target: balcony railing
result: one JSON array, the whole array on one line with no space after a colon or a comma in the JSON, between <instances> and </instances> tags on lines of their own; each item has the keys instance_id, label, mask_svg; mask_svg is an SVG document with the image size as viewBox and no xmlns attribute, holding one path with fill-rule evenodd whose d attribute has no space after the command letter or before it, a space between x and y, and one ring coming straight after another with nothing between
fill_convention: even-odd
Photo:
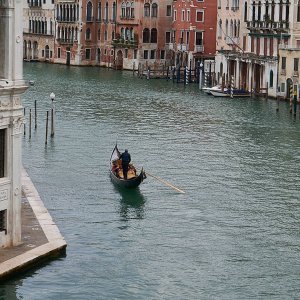
<instances>
[{"instance_id":1,"label":"balcony railing","mask_svg":"<svg viewBox=\"0 0 300 300\"><path fill-rule=\"evenodd\" d=\"M112 45L116 47L125 48L137 48L138 46L138 42L135 40L125 40L121 38L119 39L115 39L112 41Z\"/></svg>"},{"instance_id":2,"label":"balcony railing","mask_svg":"<svg viewBox=\"0 0 300 300\"><path fill-rule=\"evenodd\" d=\"M195 45L195 49L194 52L204 52L204 46L202 45Z\"/></svg>"},{"instance_id":3,"label":"balcony railing","mask_svg":"<svg viewBox=\"0 0 300 300\"><path fill-rule=\"evenodd\" d=\"M74 18L64 18L59 16L59 17L56 18L57 23L58 22L67 23L73 23L79 21Z\"/></svg>"},{"instance_id":4,"label":"balcony railing","mask_svg":"<svg viewBox=\"0 0 300 300\"><path fill-rule=\"evenodd\" d=\"M182 44L184 43L180 44L177 44L177 51L188 51L189 49L188 44Z\"/></svg>"},{"instance_id":5,"label":"balcony railing","mask_svg":"<svg viewBox=\"0 0 300 300\"><path fill-rule=\"evenodd\" d=\"M257 20L253 21L247 21L247 28L250 29L262 29L279 30L285 30L289 29L289 21L274 21L270 20L260 21Z\"/></svg>"},{"instance_id":6,"label":"balcony railing","mask_svg":"<svg viewBox=\"0 0 300 300\"><path fill-rule=\"evenodd\" d=\"M94 22L94 17L90 16L87 16L86 18L86 22Z\"/></svg>"},{"instance_id":7,"label":"balcony railing","mask_svg":"<svg viewBox=\"0 0 300 300\"><path fill-rule=\"evenodd\" d=\"M74 39L64 39L58 38L57 41L59 43L62 45L73 45L74 41Z\"/></svg>"},{"instance_id":8,"label":"balcony railing","mask_svg":"<svg viewBox=\"0 0 300 300\"><path fill-rule=\"evenodd\" d=\"M226 44L231 45L235 45L239 44L240 40L239 37L226 37L225 42L226 40Z\"/></svg>"},{"instance_id":9,"label":"balcony railing","mask_svg":"<svg viewBox=\"0 0 300 300\"><path fill-rule=\"evenodd\" d=\"M173 43L166 43L165 47L167 51L168 50L173 50L174 48L174 47Z\"/></svg>"}]
</instances>

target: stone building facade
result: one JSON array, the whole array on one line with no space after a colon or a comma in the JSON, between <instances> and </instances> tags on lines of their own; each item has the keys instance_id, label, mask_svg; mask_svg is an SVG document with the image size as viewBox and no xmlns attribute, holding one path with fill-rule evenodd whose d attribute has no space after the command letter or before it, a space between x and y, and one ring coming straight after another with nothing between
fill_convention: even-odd
<instances>
[{"instance_id":1,"label":"stone building facade","mask_svg":"<svg viewBox=\"0 0 300 300\"><path fill-rule=\"evenodd\" d=\"M216 50L216 40L217 0L187 1L173 1L173 14L172 37L174 55L176 56L176 65L180 64L185 66L188 65L196 66L198 61L204 62L206 60L214 59Z\"/></svg>"},{"instance_id":2,"label":"stone building facade","mask_svg":"<svg viewBox=\"0 0 300 300\"><path fill-rule=\"evenodd\" d=\"M25 60L32 61L43 61L54 62L54 38L55 30L54 7L54 0L23 0L24 7L23 14L23 32L24 36L23 47L23 56Z\"/></svg>"},{"instance_id":3,"label":"stone building facade","mask_svg":"<svg viewBox=\"0 0 300 300\"><path fill-rule=\"evenodd\" d=\"M13 1L0 1L0 49L1 53L0 60L0 247L4 247L17 245L21 243L21 149L23 117L23 109L21 101L21 96L27 87L23 79L22 57L23 23L22 25L23 7L23 0L15 0Z\"/></svg>"}]
</instances>

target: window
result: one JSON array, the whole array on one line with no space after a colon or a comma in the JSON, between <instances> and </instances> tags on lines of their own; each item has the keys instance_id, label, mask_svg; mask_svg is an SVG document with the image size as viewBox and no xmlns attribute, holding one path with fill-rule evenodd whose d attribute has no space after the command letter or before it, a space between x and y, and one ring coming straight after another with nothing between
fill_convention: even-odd
<instances>
[{"instance_id":1,"label":"window","mask_svg":"<svg viewBox=\"0 0 300 300\"><path fill-rule=\"evenodd\" d=\"M177 19L177 10L174 10L173 22L174 21L178 20Z\"/></svg>"},{"instance_id":2,"label":"window","mask_svg":"<svg viewBox=\"0 0 300 300\"><path fill-rule=\"evenodd\" d=\"M165 15L170 17L172 14L172 10L171 5L167 5L166 13L167 14Z\"/></svg>"},{"instance_id":3,"label":"window","mask_svg":"<svg viewBox=\"0 0 300 300\"><path fill-rule=\"evenodd\" d=\"M1 211L0 212L0 232L3 232L4 231L6 235L7 233L7 210L3 210Z\"/></svg>"},{"instance_id":4,"label":"window","mask_svg":"<svg viewBox=\"0 0 300 300\"><path fill-rule=\"evenodd\" d=\"M270 88L274 87L273 86L274 76L273 77L273 72L271 69L270 74Z\"/></svg>"},{"instance_id":5,"label":"window","mask_svg":"<svg viewBox=\"0 0 300 300\"><path fill-rule=\"evenodd\" d=\"M170 32L166 32L166 43L170 43L171 41L171 33Z\"/></svg>"},{"instance_id":6,"label":"window","mask_svg":"<svg viewBox=\"0 0 300 300\"><path fill-rule=\"evenodd\" d=\"M147 2L144 6L144 16L146 17L150 17L150 4L148 3Z\"/></svg>"},{"instance_id":7,"label":"window","mask_svg":"<svg viewBox=\"0 0 300 300\"><path fill-rule=\"evenodd\" d=\"M151 31L151 43L157 43L157 29L156 28L152 28Z\"/></svg>"},{"instance_id":8,"label":"window","mask_svg":"<svg viewBox=\"0 0 300 300\"><path fill-rule=\"evenodd\" d=\"M107 30L105 30L104 35L104 40L107 41L108 35Z\"/></svg>"},{"instance_id":9,"label":"window","mask_svg":"<svg viewBox=\"0 0 300 300\"><path fill-rule=\"evenodd\" d=\"M153 17L157 17L158 15L158 5L155 3L152 4L152 9L151 16Z\"/></svg>"},{"instance_id":10,"label":"window","mask_svg":"<svg viewBox=\"0 0 300 300\"><path fill-rule=\"evenodd\" d=\"M89 27L86 31L86 40L90 40L91 38L91 31Z\"/></svg>"},{"instance_id":11,"label":"window","mask_svg":"<svg viewBox=\"0 0 300 300\"><path fill-rule=\"evenodd\" d=\"M91 49L86 49L85 54L85 59L91 59Z\"/></svg>"},{"instance_id":12,"label":"window","mask_svg":"<svg viewBox=\"0 0 300 300\"><path fill-rule=\"evenodd\" d=\"M196 32L196 45L203 45L203 33L201 32Z\"/></svg>"},{"instance_id":13,"label":"window","mask_svg":"<svg viewBox=\"0 0 300 300\"><path fill-rule=\"evenodd\" d=\"M6 129L1 129L0 132L0 178L5 176L6 155L5 151L6 147Z\"/></svg>"},{"instance_id":14,"label":"window","mask_svg":"<svg viewBox=\"0 0 300 300\"><path fill-rule=\"evenodd\" d=\"M298 1L297 12L297 22L300 22L300 1Z\"/></svg>"},{"instance_id":15,"label":"window","mask_svg":"<svg viewBox=\"0 0 300 300\"><path fill-rule=\"evenodd\" d=\"M131 13L130 17L132 18L135 18L134 9L134 2L132 2L131 5L131 12L130 15Z\"/></svg>"},{"instance_id":16,"label":"window","mask_svg":"<svg viewBox=\"0 0 300 300\"><path fill-rule=\"evenodd\" d=\"M133 55L134 57L132 58L137 59L137 50L135 48Z\"/></svg>"},{"instance_id":17,"label":"window","mask_svg":"<svg viewBox=\"0 0 300 300\"><path fill-rule=\"evenodd\" d=\"M143 43L149 43L150 41L150 32L148 28L145 28L143 31Z\"/></svg>"},{"instance_id":18,"label":"window","mask_svg":"<svg viewBox=\"0 0 300 300\"><path fill-rule=\"evenodd\" d=\"M181 17L181 21L185 21L185 10L182 10Z\"/></svg>"},{"instance_id":19,"label":"window","mask_svg":"<svg viewBox=\"0 0 300 300\"><path fill-rule=\"evenodd\" d=\"M124 57L127 58L128 58L128 49L125 49Z\"/></svg>"},{"instance_id":20,"label":"window","mask_svg":"<svg viewBox=\"0 0 300 300\"><path fill-rule=\"evenodd\" d=\"M294 72L298 72L299 64L299 58L294 58Z\"/></svg>"},{"instance_id":21,"label":"window","mask_svg":"<svg viewBox=\"0 0 300 300\"><path fill-rule=\"evenodd\" d=\"M282 57L282 65L281 69L284 70L286 69L286 57Z\"/></svg>"},{"instance_id":22,"label":"window","mask_svg":"<svg viewBox=\"0 0 300 300\"><path fill-rule=\"evenodd\" d=\"M121 6L121 18L125 18L126 14L126 4L123 2Z\"/></svg>"},{"instance_id":23,"label":"window","mask_svg":"<svg viewBox=\"0 0 300 300\"><path fill-rule=\"evenodd\" d=\"M160 55L160 59L165 59L165 50L161 50Z\"/></svg>"},{"instance_id":24,"label":"window","mask_svg":"<svg viewBox=\"0 0 300 300\"><path fill-rule=\"evenodd\" d=\"M58 53L57 51L58 55L58 58L61 58L61 48L58 48Z\"/></svg>"},{"instance_id":25,"label":"window","mask_svg":"<svg viewBox=\"0 0 300 300\"><path fill-rule=\"evenodd\" d=\"M148 59L148 50L144 50L144 59Z\"/></svg>"},{"instance_id":26,"label":"window","mask_svg":"<svg viewBox=\"0 0 300 300\"><path fill-rule=\"evenodd\" d=\"M88 2L87 7L87 11L86 20L88 21L92 21L92 3L90 2Z\"/></svg>"},{"instance_id":27,"label":"window","mask_svg":"<svg viewBox=\"0 0 300 300\"><path fill-rule=\"evenodd\" d=\"M204 20L204 11L202 11L198 10L197 12L196 10L196 22L203 22Z\"/></svg>"},{"instance_id":28,"label":"window","mask_svg":"<svg viewBox=\"0 0 300 300\"><path fill-rule=\"evenodd\" d=\"M150 59L155 59L155 50L151 50L150 53Z\"/></svg>"},{"instance_id":29,"label":"window","mask_svg":"<svg viewBox=\"0 0 300 300\"><path fill-rule=\"evenodd\" d=\"M190 22L190 10L187 10L186 17L187 22Z\"/></svg>"}]
</instances>

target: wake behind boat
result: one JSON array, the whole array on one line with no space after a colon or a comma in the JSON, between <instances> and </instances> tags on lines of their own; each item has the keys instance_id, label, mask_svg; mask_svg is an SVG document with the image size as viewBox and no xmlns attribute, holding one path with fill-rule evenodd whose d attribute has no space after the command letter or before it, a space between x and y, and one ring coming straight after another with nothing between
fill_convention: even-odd
<instances>
[{"instance_id":1,"label":"wake behind boat","mask_svg":"<svg viewBox=\"0 0 300 300\"><path fill-rule=\"evenodd\" d=\"M122 168L122 164L120 158L121 154L116 145L112 153L110 160L110 172L111 178L114 183L120 187L129 188L134 188L140 185L140 184L146 177L144 170L142 169L140 173L138 175L136 169L133 165L134 164L129 164L128 172L127 175L127 179L124 179L124 176Z\"/></svg>"}]
</instances>

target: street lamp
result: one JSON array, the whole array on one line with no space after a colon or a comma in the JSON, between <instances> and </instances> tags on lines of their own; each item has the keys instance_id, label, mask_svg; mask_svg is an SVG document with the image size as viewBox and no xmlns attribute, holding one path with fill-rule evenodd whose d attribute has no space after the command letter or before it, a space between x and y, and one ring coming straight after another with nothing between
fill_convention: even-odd
<instances>
[{"instance_id":1,"label":"street lamp","mask_svg":"<svg viewBox=\"0 0 300 300\"><path fill-rule=\"evenodd\" d=\"M54 105L53 103L55 98L55 94L53 92L50 94L51 104L51 137L54 137Z\"/></svg>"},{"instance_id":2,"label":"street lamp","mask_svg":"<svg viewBox=\"0 0 300 300\"><path fill-rule=\"evenodd\" d=\"M199 80L199 89L202 90L202 76L203 64L201 61L200 65Z\"/></svg>"}]
</instances>

